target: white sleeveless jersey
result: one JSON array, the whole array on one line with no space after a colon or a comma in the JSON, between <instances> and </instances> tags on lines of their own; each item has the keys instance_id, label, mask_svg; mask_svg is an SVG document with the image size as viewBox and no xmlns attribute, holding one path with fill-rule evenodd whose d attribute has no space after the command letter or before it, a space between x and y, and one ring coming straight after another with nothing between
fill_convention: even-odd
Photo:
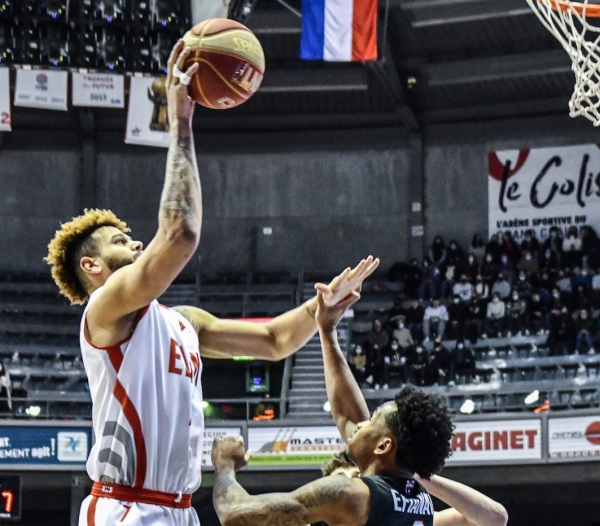
<instances>
[{"instance_id":1,"label":"white sleeveless jersey","mask_svg":"<svg viewBox=\"0 0 600 526\"><path fill-rule=\"evenodd\" d=\"M85 319L89 306L102 290L98 288L91 296L81 323L80 338L83 360L89 383L93 406L93 427L95 439L87 464L87 472L92 480L173 493L193 493L200 485L204 420L202 406L202 390L200 380L202 369L197 335L188 321L177 312L161 305L155 300L141 311L131 336L119 343L107 348L96 347L86 338Z\"/></svg>"}]
</instances>

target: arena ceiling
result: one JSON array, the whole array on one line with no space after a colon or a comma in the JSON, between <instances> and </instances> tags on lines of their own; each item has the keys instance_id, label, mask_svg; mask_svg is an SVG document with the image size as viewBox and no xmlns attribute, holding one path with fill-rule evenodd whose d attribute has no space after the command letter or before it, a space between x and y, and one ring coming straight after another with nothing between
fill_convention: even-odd
<instances>
[{"instance_id":1,"label":"arena ceiling","mask_svg":"<svg viewBox=\"0 0 600 526\"><path fill-rule=\"evenodd\" d=\"M197 114L203 129L229 131L296 129L319 129L396 126L417 130L428 124L484 121L498 119L566 114L574 80L567 54L537 19L524 0L387 0L381 0L380 20L387 20L386 30L380 23L381 34L380 61L368 64L313 63L298 59L301 19L277 0L256 0L254 8L246 22L262 42L267 59L267 72L261 89L249 102L238 108L221 112L200 109ZM124 131L126 111L70 110L67 114L15 108L13 126L83 127L103 131ZM291 7L299 11L302 0L285 0Z\"/></svg>"}]
</instances>

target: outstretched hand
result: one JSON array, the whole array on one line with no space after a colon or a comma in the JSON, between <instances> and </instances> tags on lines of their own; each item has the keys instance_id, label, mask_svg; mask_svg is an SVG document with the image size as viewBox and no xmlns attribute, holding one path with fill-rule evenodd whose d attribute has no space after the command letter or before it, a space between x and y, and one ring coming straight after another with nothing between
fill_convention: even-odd
<instances>
[{"instance_id":1,"label":"outstretched hand","mask_svg":"<svg viewBox=\"0 0 600 526\"><path fill-rule=\"evenodd\" d=\"M179 40L173 49L168 60L167 79L166 85L167 91L167 99L169 119L173 126L176 120L186 124L191 123L194 111L194 103L189 97L187 85L183 83L180 77L181 73L188 77L192 77L197 71L199 66L196 62L186 70L184 69L186 60L190 52L190 48L185 48L183 40Z\"/></svg>"},{"instance_id":2,"label":"outstretched hand","mask_svg":"<svg viewBox=\"0 0 600 526\"><path fill-rule=\"evenodd\" d=\"M354 292L360 293L362 282L376 270L380 263L379 259L369 255L368 258L364 259L353 269L349 267L331 281L329 285L321 283L315 284L315 289L322 294L323 303L327 306L334 306L343 301Z\"/></svg>"}]
</instances>

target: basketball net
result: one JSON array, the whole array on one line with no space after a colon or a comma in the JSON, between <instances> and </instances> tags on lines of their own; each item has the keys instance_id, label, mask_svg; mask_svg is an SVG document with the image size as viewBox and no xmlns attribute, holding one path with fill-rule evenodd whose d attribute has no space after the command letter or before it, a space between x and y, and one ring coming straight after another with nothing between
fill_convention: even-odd
<instances>
[{"instance_id":1,"label":"basketball net","mask_svg":"<svg viewBox=\"0 0 600 526\"><path fill-rule=\"evenodd\" d=\"M567 0L526 0L542 23L560 42L569 55L572 61L572 70L575 75L575 85L573 94L569 103L570 117L582 116L592 121L595 126L600 126L600 27L596 27L589 22L587 18L594 20L600 16L600 5L594 4L588 4L588 0L581 2L571 2Z\"/></svg>"}]
</instances>

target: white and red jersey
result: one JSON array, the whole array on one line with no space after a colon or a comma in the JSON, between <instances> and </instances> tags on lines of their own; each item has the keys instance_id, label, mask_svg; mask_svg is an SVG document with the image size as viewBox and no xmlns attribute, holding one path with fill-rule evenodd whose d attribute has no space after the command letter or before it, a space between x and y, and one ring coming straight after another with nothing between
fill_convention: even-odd
<instances>
[{"instance_id":1,"label":"white and red jersey","mask_svg":"<svg viewBox=\"0 0 600 526\"><path fill-rule=\"evenodd\" d=\"M97 289L91 296L81 323L80 338L83 360L89 383L93 406L93 425L95 440L87 464L87 471L92 480L173 493L192 493L199 487L201 480L201 462L204 421L202 406L202 389L200 380L202 369L197 335L187 320L175 311L161 305L155 300L141 311L130 337L114 345L104 348L96 346L87 339L85 328L85 319L89 306L103 289Z\"/></svg>"}]
</instances>

